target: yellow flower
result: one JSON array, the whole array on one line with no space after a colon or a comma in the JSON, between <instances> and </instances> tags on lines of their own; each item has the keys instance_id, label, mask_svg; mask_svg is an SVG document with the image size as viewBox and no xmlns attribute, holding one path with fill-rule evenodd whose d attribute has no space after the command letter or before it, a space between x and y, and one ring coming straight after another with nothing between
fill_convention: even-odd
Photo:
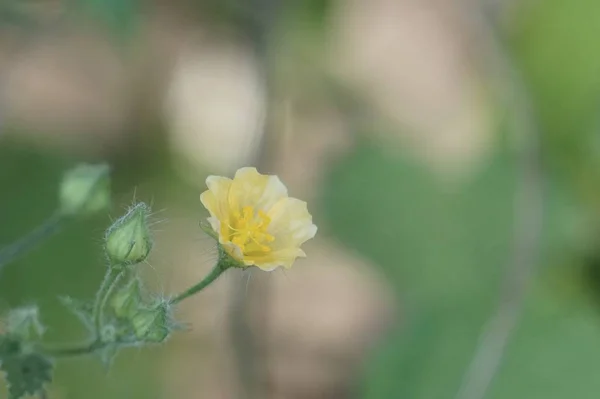
<instances>
[{"instance_id":1,"label":"yellow flower","mask_svg":"<svg viewBox=\"0 0 600 399\"><path fill-rule=\"evenodd\" d=\"M256 168L246 167L238 170L233 180L225 177L209 176L206 180L208 190L202 193L200 197L202 203L210 213L208 220L216 234L223 249L231 256L245 266L256 266L265 271L272 271L280 265L289 269L297 257L307 256L300 248L301 244L315 236L317 228L312 222L312 217L305 202L288 196L287 189L277 176L264 175L257 172Z\"/></svg>"}]
</instances>

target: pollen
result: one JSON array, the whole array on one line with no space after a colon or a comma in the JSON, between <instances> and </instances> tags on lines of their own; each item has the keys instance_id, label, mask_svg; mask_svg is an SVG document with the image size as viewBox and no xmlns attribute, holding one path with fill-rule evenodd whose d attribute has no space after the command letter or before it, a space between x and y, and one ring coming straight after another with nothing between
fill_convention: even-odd
<instances>
[{"instance_id":1,"label":"pollen","mask_svg":"<svg viewBox=\"0 0 600 399\"><path fill-rule=\"evenodd\" d=\"M241 213L236 211L232 216L229 226L230 232L229 238L231 242L238 246L244 253L257 252L267 253L271 251L271 247L267 245L275 240L274 236L268 233L267 230L271 222L271 218L262 210L256 212L253 206L244 206Z\"/></svg>"}]
</instances>

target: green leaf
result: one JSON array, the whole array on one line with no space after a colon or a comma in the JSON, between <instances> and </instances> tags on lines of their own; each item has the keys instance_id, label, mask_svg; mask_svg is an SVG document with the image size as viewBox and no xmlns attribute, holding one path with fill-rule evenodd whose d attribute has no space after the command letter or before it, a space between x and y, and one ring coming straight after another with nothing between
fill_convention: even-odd
<instances>
[{"instance_id":1,"label":"green leaf","mask_svg":"<svg viewBox=\"0 0 600 399\"><path fill-rule=\"evenodd\" d=\"M0 336L0 369L5 375L6 380L8 384L10 399L19 399L27 395L34 395L43 392L44 385L52 381L53 364L49 359L42 355L31 351L16 338L4 335L6 336Z\"/></svg>"},{"instance_id":2,"label":"green leaf","mask_svg":"<svg viewBox=\"0 0 600 399\"><path fill-rule=\"evenodd\" d=\"M10 399L18 399L28 395L34 395L42 392L44 388L44 384L51 382L53 366L49 359L35 353L13 357L3 358L0 368L5 374L9 389Z\"/></svg>"},{"instance_id":3,"label":"green leaf","mask_svg":"<svg viewBox=\"0 0 600 399\"><path fill-rule=\"evenodd\" d=\"M14 356L18 356L22 350L22 345L20 341L16 338L10 336L4 335L0 335L0 361L5 358Z\"/></svg>"}]
</instances>

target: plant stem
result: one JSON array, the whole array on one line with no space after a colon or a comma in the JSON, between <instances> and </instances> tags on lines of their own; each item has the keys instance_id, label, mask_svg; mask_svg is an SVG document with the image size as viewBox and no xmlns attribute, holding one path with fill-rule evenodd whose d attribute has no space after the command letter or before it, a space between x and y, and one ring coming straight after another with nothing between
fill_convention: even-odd
<instances>
[{"instance_id":1,"label":"plant stem","mask_svg":"<svg viewBox=\"0 0 600 399\"><path fill-rule=\"evenodd\" d=\"M97 337L100 337L103 318L103 311L110 294L118 282L123 273L122 271L117 271L113 268L109 266L95 299L93 313L94 325Z\"/></svg>"},{"instance_id":2,"label":"plant stem","mask_svg":"<svg viewBox=\"0 0 600 399\"><path fill-rule=\"evenodd\" d=\"M60 230L61 226L68 219L58 211L52 215L40 225L23 237L5 247L0 250L0 271L10 262L31 249Z\"/></svg>"},{"instance_id":3,"label":"plant stem","mask_svg":"<svg viewBox=\"0 0 600 399\"><path fill-rule=\"evenodd\" d=\"M107 342L100 339L93 340L95 341L85 343L75 344L71 346L67 346L55 348L41 348L40 351L52 357L58 358L82 356L92 354L110 345L113 345L123 347L139 345L142 341L123 340L111 341Z\"/></svg>"},{"instance_id":4,"label":"plant stem","mask_svg":"<svg viewBox=\"0 0 600 399\"><path fill-rule=\"evenodd\" d=\"M40 352L52 357L58 358L65 357L71 357L82 356L95 353L96 351L101 350L110 345L113 345L119 347L125 347L138 346L145 342L134 339L122 338L115 341L104 341L100 338L90 342L74 344L70 346L56 347L40 347Z\"/></svg>"},{"instance_id":5,"label":"plant stem","mask_svg":"<svg viewBox=\"0 0 600 399\"><path fill-rule=\"evenodd\" d=\"M132 344L128 341L114 342L104 342L100 334L103 320L103 310L112 292L124 274L124 271L116 271L112 268L109 268L98 292L94 306L94 321L96 332L96 339L90 343L79 344L69 347L44 349L44 352L53 357L70 357L91 354L105 347L110 344L121 345ZM229 262L219 261L209 274L200 282L178 295L169 302L172 304L176 304L196 294L216 280L223 272L233 266Z\"/></svg>"},{"instance_id":6,"label":"plant stem","mask_svg":"<svg viewBox=\"0 0 600 399\"><path fill-rule=\"evenodd\" d=\"M108 288L100 304L99 309L98 320L101 326L104 319L103 313L107 303L112 293L118 284L124 274L124 271L119 271L114 278Z\"/></svg>"},{"instance_id":7,"label":"plant stem","mask_svg":"<svg viewBox=\"0 0 600 399\"><path fill-rule=\"evenodd\" d=\"M201 281L197 284L191 287L170 300L170 304L174 305L179 303L184 300L194 295L202 290L213 282L226 270L231 267L224 262L218 261L216 265L206 277Z\"/></svg>"},{"instance_id":8,"label":"plant stem","mask_svg":"<svg viewBox=\"0 0 600 399\"><path fill-rule=\"evenodd\" d=\"M107 343L97 340L90 343L76 345L74 346L61 348L49 349L44 349L44 352L49 355L55 357L67 357L84 355L92 353L99 349L103 348Z\"/></svg>"}]
</instances>

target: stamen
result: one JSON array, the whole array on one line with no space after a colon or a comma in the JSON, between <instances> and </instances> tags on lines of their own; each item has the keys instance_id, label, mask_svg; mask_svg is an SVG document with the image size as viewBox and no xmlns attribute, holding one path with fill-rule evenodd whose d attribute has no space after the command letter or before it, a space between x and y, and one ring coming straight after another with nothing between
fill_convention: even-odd
<instances>
[{"instance_id":1,"label":"stamen","mask_svg":"<svg viewBox=\"0 0 600 399\"><path fill-rule=\"evenodd\" d=\"M263 243L274 242L275 237L265 231L271 222L270 218L264 211L260 210L257 213L258 218L255 217L253 206L246 206L242 208L242 212L234 212L231 224L226 225L230 228L230 241L238 246L244 252L248 243L254 243L262 252L270 252L271 248Z\"/></svg>"}]
</instances>

